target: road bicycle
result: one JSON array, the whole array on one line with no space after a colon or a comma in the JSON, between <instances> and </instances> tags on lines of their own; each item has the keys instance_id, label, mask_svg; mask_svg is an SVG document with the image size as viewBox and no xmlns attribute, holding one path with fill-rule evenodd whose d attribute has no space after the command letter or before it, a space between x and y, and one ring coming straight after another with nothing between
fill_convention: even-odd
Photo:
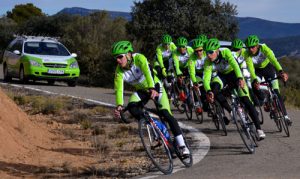
<instances>
[{"instance_id":1,"label":"road bicycle","mask_svg":"<svg viewBox=\"0 0 300 179\"><path fill-rule=\"evenodd\" d=\"M173 163L174 153L186 167L191 167L193 163L192 153L186 140L184 136L183 136L186 146L190 150L190 154L187 156L183 156L180 148L177 144L175 139L172 135L169 129L160 115L158 109L159 104L154 100L153 100L157 110L154 110L144 107L144 104L141 103L143 114L138 123L139 128L138 129L142 144L148 156L152 162L162 173L167 174L171 174L173 170ZM121 113L121 119L125 122L127 122L123 114L128 108L127 106ZM153 114L156 113L157 115Z\"/></svg>"},{"instance_id":2,"label":"road bicycle","mask_svg":"<svg viewBox=\"0 0 300 179\"><path fill-rule=\"evenodd\" d=\"M217 130L220 130L220 124L221 126L225 136L227 136L227 132L226 125L224 119L225 115L224 110L220 104L217 100L215 100L211 103L208 103L208 116L212 117L212 120Z\"/></svg>"}]
</instances>

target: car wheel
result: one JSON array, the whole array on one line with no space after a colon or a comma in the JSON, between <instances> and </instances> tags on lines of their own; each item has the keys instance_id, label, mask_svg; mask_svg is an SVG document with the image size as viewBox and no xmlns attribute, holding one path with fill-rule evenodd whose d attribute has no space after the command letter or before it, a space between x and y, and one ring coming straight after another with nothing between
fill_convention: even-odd
<instances>
[{"instance_id":1,"label":"car wheel","mask_svg":"<svg viewBox=\"0 0 300 179\"><path fill-rule=\"evenodd\" d=\"M8 82L12 80L12 76L11 78L8 73L8 69L6 64L5 63L3 67L4 81Z\"/></svg>"},{"instance_id":2,"label":"car wheel","mask_svg":"<svg viewBox=\"0 0 300 179\"><path fill-rule=\"evenodd\" d=\"M48 84L50 85L54 85L55 81L56 80L47 80Z\"/></svg>"},{"instance_id":3,"label":"car wheel","mask_svg":"<svg viewBox=\"0 0 300 179\"><path fill-rule=\"evenodd\" d=\"M24 68L22 65L20 69L19 76L20 82L24 84L28 82L28 80L26 76L25 75Z\"/></svg>"},{"instance_id":4,"label":"car wheel","mask_svg":"<svg viewBox=\"0 0 300 179\"><path fill-rule=\"evenodd\" d=\"M68 86L73 87L75 87L77 84L77 80L71 80L67 82Z\"/></svg>"}]
</instances>

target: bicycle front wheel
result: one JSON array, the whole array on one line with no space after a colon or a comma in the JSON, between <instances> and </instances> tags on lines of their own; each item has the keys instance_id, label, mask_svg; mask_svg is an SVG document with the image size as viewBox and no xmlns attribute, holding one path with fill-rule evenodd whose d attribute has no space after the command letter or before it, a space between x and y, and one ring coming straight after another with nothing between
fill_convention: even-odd
<instances>
[{"instance_id":1,"label":"bicycle front wheel","mask_svg":"<svg viewBox=\"0 0 300 179\"><path fill-rule=\"evenodd\" d=\"M242 117L234 107L233 109L233 117L238 131L244 144L249 152L252 154L256 153L255 152L255 143L250 133L250 129L248 125L247 127L247 124L245 124L242 118Z\"/></svg>"},{"instance_id":2,"label":"bicycle front wheel","mask_svg":"<svg viewBox=\"0 0 300 179\"><path fill-rule=\"evenodd\" d=\"M282 125L282 127L284 130L288 138L290 136L289 127L288 123L287 122L284 118L283 108L282 105L278 99L278 98L275 100L278 114L278 117Z\"/></svg>"},{"instance_id":3,"label":"bicycle front wheel","mask_svg":"<svg viewBox=\"0 0 300 179\"><path fill-rule=\"evenodd\" d=\"M173 169L173 163L171 153L168 146L167 145L163 138L160 134L157 128L151 125L148 121L149 120L142 118L139 122L139 135L141 139L142 144L145 149L146 152L149 157L154 165L156 166L158 170L165 174L171 174Z\"/></svg>"},{"instance_id":4,"label":"bicycle front wheel","mask_svg":"<svg viewBox=\"0 0 300 179\"><path fill-rule=\"evenodd\" d=\"M224 120L225 114L223 109L220 104L216 101L215 100L216 112L216 113L218 117L219 123L220 123L223 130L225 136L227 136L227 131L226 126Z\"/></svg>"}]
</instances>

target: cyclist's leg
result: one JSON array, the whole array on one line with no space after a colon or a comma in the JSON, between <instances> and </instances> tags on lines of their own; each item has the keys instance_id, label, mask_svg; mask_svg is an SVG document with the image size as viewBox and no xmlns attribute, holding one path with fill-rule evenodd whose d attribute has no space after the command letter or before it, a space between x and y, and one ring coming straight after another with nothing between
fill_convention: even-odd
<instances>
[{"instance_id":1,"label":"cyclist's leg","mask_svg":"<svg viewBox=\"0 0 300 179\"><path fill-rule=\"evenodd\" d=\"M223 81L218 77L214 77L216 78L213 78L211 85L211 89L215 96L215 97L219 103L220 103L222 107L228 111L229 113L231 112L231 108L228 102L225 97L222 93L221 90L223 87Z\"/></svg>"},{"instance_id":2,"label":"cyclist's leg","mask_svg":"<svg viewBox=\"0 0 300 179\"><path fill-rule=\"evenodd\" d=\"M142 118L143 116L142 107L142 103L146 104L149 99L149 94L148 96L147 92L137 91L139 92L134 92L129 99L128 108L128 110L132 116L138 120Z\"/></svg>"}]
</instances>

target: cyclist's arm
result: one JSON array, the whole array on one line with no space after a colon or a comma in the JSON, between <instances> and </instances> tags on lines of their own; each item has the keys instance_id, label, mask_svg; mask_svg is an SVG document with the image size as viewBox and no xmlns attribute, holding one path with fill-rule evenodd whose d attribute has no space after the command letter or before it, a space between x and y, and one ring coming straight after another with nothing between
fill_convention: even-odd
<instances>
[{"instance_id":1,"label":"cyclist's arm","mask_svg":"<svg viewBox=\"0 0 300 179\"><path fill-rule=\"evenodd\" d=\"M267 45L263 44L261 46L262 53L263 52L269 60L273 66L274 66L277 71L282 71L282 68L280 64L275 56L273 52Z\"/></svg>"},{"instance_id":2,"label":"cyclist's arm","mask_svg":"<svg viewBox=\"0 0 300 179\"><path fill-rule=\"evenodd\" d=\"M225 59L227 59L230 65L233 69L235 73L237 78L243 78L243 76L238 63L237 62L234 58L230 50L228 49L223 50L222 52L224 55Z\"/></svg>"},{"instance_id":3,"label":"cyclist's arm","mask_svg":"<svg viewBox=\"0 0 300 179\"><path fill-rule=\"evenodd\" d=\"M182 75L182 73L180 69L180 65L178 57L176 54L176 52L172 54L172 57L175 68L176 75L179 76L177 75Z\"/></svg>"},{"instance_id":4,"label":"cyclist's arm","mask_svg":"<svg viewBox=\"0 0 300 179\"><path fill-rule=\"evenodd\" d=\"M252 81L257 80L257 77L255 73L255 69L252 59L252 57L248 54L245 55L245 59L247 66L247 67L250 73L251 81L254 82Z\"/></svg>"},{"instance_id":5,"label":"cyclist's arm","mask_svg":"<svg viewBox=\"0 0 300 179\"><path fill-rule=\"evenodd\" d=\"M163 70L164 67L163 59L162 55L162 51L159 45L156 50L156 54L159 65Z\"/></svg>"},{"instance_id":6,"label":"cyclist's arm","mask_svg":"<svg viewBox=\"0 0 300 179\"><path fill-rule=\"evenodd\" d=\"M124 91L123 82L124 84L123 79L123 73L119 67L117 67L115 74L114 82L114 86L116 99L116 105L119 106L123 106L124 103L123 98L123 89Z\"/></svg>"},{"instance_id":7,"label":"cyclist's arm","mask_svg":"<svg viewBox=\"0 0 300 179\"><path fill-rule=\"evenodd\" d=\"M197 82L196 77L195 63L195 59L193 54L189 59L187 63L188 63L188 66L190 77L193 83L196 83Z\"/></svg>"},{"instance_id":8,"label":"cyclist's arm","mask_svg":"<svg viewBox=\"0 0 300 179\"><path fill-rule=\"evenodd\" d=\"M146 79L148 86L148 88L154 88L155 85L152 74L151 75L151 70L150 70L148 62L145 56L141 54L139 54L135 57L137 58L136 61L137 64L136 64L142 71Z\"/></svg>"},{"instance_id":9,"label":"cyclist's arm","mask_svg":"<svg viewBox=\"0 0 300 179\"><path fill-rule=\"evenodd\" d=\"M204 73L203 82L205 91L210 91L211 89L210 85L212 72L212 62L211 64L210 60L206 59L204 65L204 70L203 75Z\"/></svg>"}]
</instances>

